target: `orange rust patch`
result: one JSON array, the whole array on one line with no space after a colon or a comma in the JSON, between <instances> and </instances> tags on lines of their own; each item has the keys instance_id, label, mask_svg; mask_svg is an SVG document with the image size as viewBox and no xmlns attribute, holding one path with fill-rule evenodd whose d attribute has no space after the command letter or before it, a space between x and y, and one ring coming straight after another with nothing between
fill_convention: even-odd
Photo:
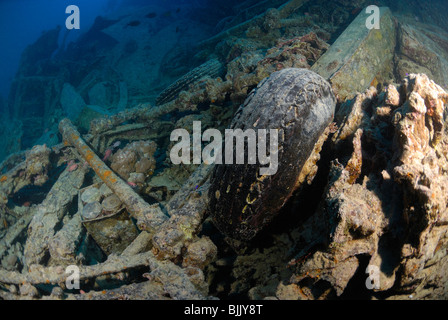
<instances>
[{"instance_id":1,"label":"orange rust patch","mask_svg":"<svg viewBox=\"0 0 448 320\"><path fill-rule=\"evenodd\" d=\"M78 140L79 136L74 133L72 133L71 136L71 140L74 141Z\"/></svg>"},{"instance_id":2,"label":"orange rust patch","mask_svg":"<svg viewBox=\"0 0 448 320\"><path fill-rule=\"evenodd\" d=\"M106 170L103 175L104 178L107 179L111 176L112 172L110 170Z\"/></svg>"},{"instance_id":3,"label":"orange rust patch","mask_svg":"<svg viewBox=\"0 0 448 320\"><path fill-rule=\"evenodd\" d=\"M5 182L7 179L7 177L8 176L4 175L0 178L0 182Z\"/></svg>"},{"instance_id":4,"label":"orange rust patch","mask_svg":"<svg viewBox=\"0 0 448 320\"><path fill-rule=\"evenodd\" d=\"M92 153L89 149L86 153L86 159L89 163L94 157L93 151Z\"/></svg>"},{"instance_id":5,"label":"orange rust patch","mask_svg":"<svg viewBox=\"0 0 448 320\"><path fill-rule=\"evenodd\" d=\"M434 254L442 247L443 241L441 240L440 239L435 249L434 250Z\"/></svg>"},{"instance_id":6,"label":"orange rust patch","mask_svg":"<svg viewBox=\"0 0 448 320\"><path fill-rule=\"evenodd\" d=\"M117 181L112 175L112 171L110 170L106 170L102 175L102 179L105 180L109 180L109 182L114 183L118 182Z\"/></svg>"}]
</instances>

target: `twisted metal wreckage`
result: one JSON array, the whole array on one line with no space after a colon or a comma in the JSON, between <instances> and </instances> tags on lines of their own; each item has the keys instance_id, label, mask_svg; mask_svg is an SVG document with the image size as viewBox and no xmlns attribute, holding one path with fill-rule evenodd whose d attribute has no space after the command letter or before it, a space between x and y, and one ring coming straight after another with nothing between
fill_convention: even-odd
<instances>
[{"instance_id":1,"label":"twisted metal wreckage","mask_svg":"<svg viewBox=\"0 0 448 320\"><path fill-rule=\"evenodd\" d=\"M191 282L191 277L201 279L201 270L194 265L205 261L195 261L194 247L208 240L195 237L205 210L204 201L198 198L198 187L210 171L205 167L196 172L170 201L165 207L169 214L163 213L158 204L150 205L146 202L125 182L119 177L93 152L68 119L63 119L60 124L60 129L64 139L64 144L56 147L59 151L73 146L81 163L88 162L89 166L78 166L74 171L67 166L49 192L45 200L37 206L19 208L21 212L20 218L8 231L1 241L1 255L28 228L28 235L24 250L25 272L0 270L0 282L8 288L11 293L2 291L3 298L10 298L15 294L14 287L20 284L20 291L29 290L32 297L37 291L28 287L42 285L57 285L61 288L65 288L65 281L70 274L66 273L65 266L76 263L78 246L84 234L82 223L81 212L77 212L59 231L55 231L57 225L67 218L68 211L83 184L88 168L92 168L105 184L124 204L129 214L134 218L141 232L120 255L111 254L105 262L90 266L80 266L79 280L82 282L108 275L124 281L127 273L131 273L135 268L148 267L152 270L151 277L155 277L166 285L158 285L138 284L123 288L114 293L119 295L121 290L127 291L132 289L133 295L147 294L154 298L163 298L166 293L175 298L198 298L203 296ZM171 251L176 242L179 247L191 246L193 257L185 256L185 265L192 265L184 269L166 259L159 261L156 257L174 257ZM49 156L51 152L47 147L34 148L30 153ZM10 170L4 177L12 180L23 166L19 165L15 170ZM44 267L40 264L47 261L50 254L49 267ZM183 227L188 234L183 234L179 232ZM94 293L86 297L94 298ZM186 270L193 274L187 276ZM20 213L9 211L15 215Z\"/></svg>"},{"instance_id":2,"label":"twisted metal wreckage","mask_svg":"<svg viewBox=\"0 0 448 320\"><path fill-rule=\"evenodd\" d=\"M448 212L445 197L448 184L446 106L448 94L423 74L409 74L379 91L375 87L384 80L395 79L392 69L401 74L409 56L408 47L415 39L407 30L414 28L401 20L398 24L389 9L381 8L381 31L364 29L366 16L363 12L330 47L314 33L280 42L263 55L255 51L231 60L226 67L214 58L188 73L159 96L158 105L133 108L91 121L89 133L82 136L68 118L59 122L59 130L64 142L50 148L43 144L9 156L0 166L0 202L3 226L0 242L0 298L7 299L210 299L207 269L217 259L218 249L215 243L201 231L207 217L211 194L211 179L213 166L200 164L169 199L149 202L145 192L127 179L130 175L109 167L100 156L118 139L139 142L167 134L163 116L179 111L197 111L198 105L210 105L210 114L227 101L239 105L247 96L249 91L274 72L288 67L310 69L330 81L339 103L333 120L314 147L306 165L306 173L298 172L300 183L313 186L316 174L324 175L324 181L314 213L299 225L273 238L271 247L239 254L233 263L231 291L247 291L250 298L321 299L341 296L362 265L362 257L367 257L369 265L382 266L376 292L393 292L396 298L408 297L411 292L416 298L446 297L446 283ZM251 20L239 24L202 43L205 51L226 37L240 34L253 27L277 27L298 22L287 17L307 1L292 0L277 9L271 9ZM46 190L37 204L10 205L9 199L30 187ZM78 266L80 284L87 292L68 289L66 266ZM87 197L113 209L112 219L103 219L96 208L87 205ZM144 168L149 169L154 151L151 146L141 144L146 158ZM234 109L219 113L224 124L231 121ZM443 85L443 79L434 72L433 76ZM219 77L225 68L228 73L224 79ZM135 236L126 239L126 231Z\"/></svg>"},{"instance_id":3,"label":"twisted metal wreckage","mask_svg":"<svg viewBox=\"0 0 448 320\"><path fill-rule=\"evenodd\" d=\"M142 134L152 123L159 130L157 122L162 115L175 111L193 110L201 103L219 103L224 101L227 94L245 95L248 87L255 86L266 74L259 75L252 71L245 80L241 76L222 81L217 75L223 71L223 65L214 59L188 74L160 95L159 106L129 109L112 116L92 120L88 141L84 140L68 119L61 120L59 127L64 143L51 148L36 145L32 150L11 155L1 165L2 171L8 170L1 178L2 206L6 213L17 220L7 230L0 242L0 257L9 253L11 265L16 265L18 252L23 250L23 272L0 269L0 280L2 288L0 295L6 299L15 299L21 296L39 297L37 286L47 286L53 293L42 298L94 298L108 299L123 296L138 298L162 299L167 296L180 299L205 297L207 287L201 269L216 257L216 246L206 237L197 237L207 204L208 177L211 170L210 166L201 165L162 209L159 204L148 205L134 189L114 173L97 155L89 145L93 145L103 152L110 141L121 136L151 138L151 130ZM86 175L90 167L122 202L140 230L139 234L120 255L112 254L104 262L89 266L80 264L78 249L85 235L80 211L69 217L68 213L85 181ZM149 278L153 280L124 286L101 293L92 292L86 295L63 293L67 277L65 265L79 264L79 279L83 284L98 278L108 277L126 283L127 276L135 269L149 267L151 271ZM28 185L41 186L50 181L49 173L52 163L58 167L65 162L69 163L53 185L45 199L37 205L10 208L6 206L9 197ZM249 27L258 24L266 14L262 14L249 22L245 22L210 40L214 43L229 34L239 34ZM290 1L279 10L279 18L286 17L296 8L306 1ZM181 251L186 251L181 268L168 259L179 259ZM24 248L16 245L26 230L28 234ZM135 124L118 126L123 123L138 120Z\"/></svg>"}]
</instances>

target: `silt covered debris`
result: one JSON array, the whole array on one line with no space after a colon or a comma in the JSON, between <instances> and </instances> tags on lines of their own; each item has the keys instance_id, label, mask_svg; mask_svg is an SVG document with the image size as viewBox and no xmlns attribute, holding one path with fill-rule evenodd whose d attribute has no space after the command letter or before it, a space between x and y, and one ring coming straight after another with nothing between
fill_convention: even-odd
<instances>
[{"instance_id":1,"label":"silt covered debris","mask_svg":"<svg viewBox=\"0 0 448 320\"><path fill-rule=\"evenodd\" d=\"M240 4L241 13L221 21L212 36L200 28L186 31L185 38L170 37L178 32L171 24L152 25L159 17L152 7L121 17L99 18L74 50L37 59L33 51L52 52L59 30L50 31L23 53L22 64L11 91L16 98L10 104L14 121L5 121L15 137L1 142L4 159L0 166L0 297L6 299L210 299L234 297L250 299L332 299L356 297L387 299L447 299L448 212L446 198L448 186L448 146L446 77L448 38L437 18L433 27L402 9L399 3L381 8L381 30L365 29L365 1L343 1L323 2L291 0ZM173 164L170 160L170 131L180 127L191 133L193 121L201 121L202 129L215 128L222 131L234 122L245 128L259 122L241 111L240 106L272 108L262 97L289 97L297 90L313 87L319 101L327 90L336 106L325 105L330 111L321 125L301 124L314 130L315 135L285 136L278 172L290 179L284 192L269 179L248 176L250 169L219 178L219 168L205 164ZM255 203L253 217L261 217L252 235L244 236L245 211L232 216L229 222L223 199L227 189L249 187L255 180L261 183L257 199L269 199L277 191L280 202L271 207L246 197L232 197L235 209ZM285 132L313 116L284 111L255 110ZM290 73L305 75L291 84L294 90L269 83ZM147 54L164 38L169 39L156 61L157 67L148 64ZM188 56L179 49L193 32L202 41ZM79 287L70 288L68 268L77 267ZM46 107L42 116L26 117L34 102ZM189 22L189 16L178 13L178 21ZM319 103L313 103L311 111L320 114ZM92 45L88 37L100 39ZM308 154L299 154L305 145ZM151 41L145 34L152 31Z\"/></svg>"}]
</instances>

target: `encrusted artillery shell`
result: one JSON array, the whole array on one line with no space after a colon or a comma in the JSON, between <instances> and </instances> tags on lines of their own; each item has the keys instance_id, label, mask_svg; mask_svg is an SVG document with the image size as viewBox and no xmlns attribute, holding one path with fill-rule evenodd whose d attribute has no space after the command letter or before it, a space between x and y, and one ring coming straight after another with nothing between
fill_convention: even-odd
<instances>
[{"instance_id":1,"label":"encrusted artillery shell","mask_svg":"<svg viewBox=\"0 0 448 320\"><path fill-rule=\"evenodd\" d=\"M118 254L118 255L122 253L138 235L137 227L135 226L126 210L123 208L117 212L107 215L103 215L95 219L88 220L84 220L83 223L89 234L100 248L108 255L112 253Z\"/></svg>"},{"instance_id":2,"label":"encrusted artillery shell","mask_svg":"<svg viewBox=\"0 0 448 320\"><path fill-rule=\"evenodd\" d=\"M101 205L99 202L95 201L87 204L83 207L82 214L83 218L86 220L94 219L98 217L101 213L102 207L101 209Z\"/></svg>"},{"instance_id":3,"label":"encrusted artillery shell","mask_svg":"<svg viewBox=\"0 0 448 320\"><path fill-rule=\"evenodd\" d=\"M101 197L101 195L100 191L96 188L92 187L93 188L87 188L81 195L81 200L85 203L89 203L97 201L99 201Z\"/></svg>"},{"instance_id":4,"label":"encrusted artillery shell","mask_svg":"<svg viewBox=\"0 0 448 320\"><path fill-rule=\"evenodd\" d=\"M210 194L210 213L217 228L229 238L246 241L251 239L278 214L279 210L299 185L299 177L304 166L319 139L333 119L336 103L330 84L319 75L306 69L289 68L273 73L270 77L265 79L251 93L237 112L229 129L267 129L278 129L278 168L276 174L260 176L259 169L268 166L259 164L247 164L247 156L248 146L245 142L245 164L217 164L212 172ZM237 144L233 143L234 154L243 150L234 150ZM270 138L265 143L268 151Z\"/></svg>"},{"instance_id":5,"label":"encrusted artillery shell","mask_svg":"<svg viewBox=\"0 0 448 320\"><path fill-rule=\"evenodd\" d=\"M104 199L102 202L102 207L105 212L109 213L113 212L112 213L119 210L122 205L122 203L120 199L114 194L112 194Z\"/></svg>"}]
</instances>

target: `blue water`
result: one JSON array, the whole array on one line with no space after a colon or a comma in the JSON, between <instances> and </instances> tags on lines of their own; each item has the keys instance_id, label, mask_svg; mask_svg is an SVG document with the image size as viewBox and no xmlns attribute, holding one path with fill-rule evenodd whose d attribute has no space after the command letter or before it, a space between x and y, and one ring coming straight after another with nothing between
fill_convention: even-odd
<instances>
[{"instance_id":1,"label":"blue water","mask_svg":"<svg viewBox=\"0 0 448 320\"><path fill-rule=\"evenodd\" d=\"M97 16L104 16L131 7L142 7L150 5L156 5L168 11L175 10L180 6L186 6L192 8L203 8L211 5L215 7L212 11L221 10L223 6L230 11L232 2L236 3L238 1L216 1L198 0L194 1L184 0L97 0L93 1L87 0L1 0L0 5L0 41L2 49L0 53L0 94L4 99L8 96L11 82L18 68L21 54L25 48L36 40L45 31L54 28L58 25L63 26L68 15L64 12L69 5L76 5L80 8L81 18L81 30L72 30L65 41L74 41L89 29ZM62 32L59 39L62 43L63 35Z\"/></svg>"}]
</instances>

